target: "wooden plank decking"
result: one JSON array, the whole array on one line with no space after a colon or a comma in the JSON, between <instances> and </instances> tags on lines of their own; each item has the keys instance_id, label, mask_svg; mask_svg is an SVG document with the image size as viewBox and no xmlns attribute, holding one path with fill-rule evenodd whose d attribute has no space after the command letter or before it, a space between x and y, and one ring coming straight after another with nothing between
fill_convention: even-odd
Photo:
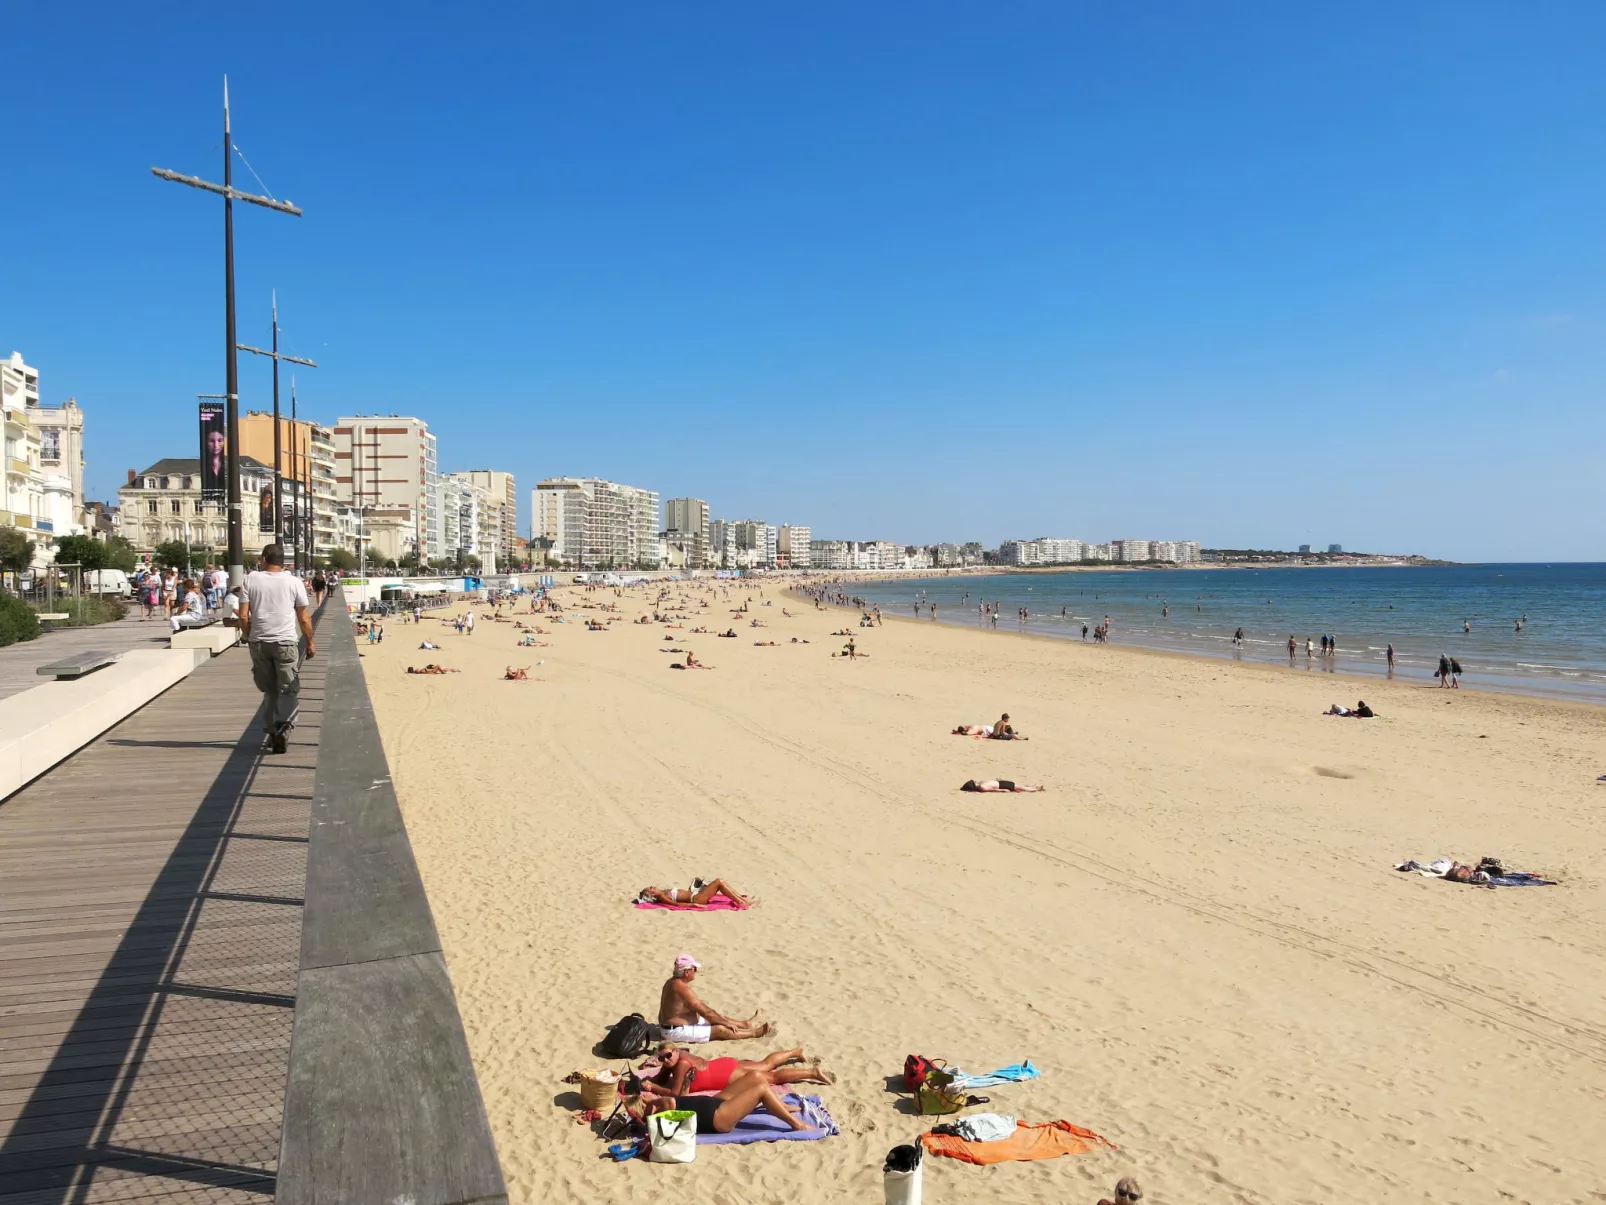
<instances>
[{"instance_id":1,"label":"wooden plank decking","mask_svg":"<svg viewBox=\"0 0 1606 1205\"><path fill-rule=\"evenodd\" d=\"M247 653L237 648L216 659L0 806L0 1205L58 1205L149 1200L264 1203L273 1200L299 961L308 832L319 743L324 673L321 657L304 665L301 718L287 756L263 756Z\"/></svg>"}]
</instances>

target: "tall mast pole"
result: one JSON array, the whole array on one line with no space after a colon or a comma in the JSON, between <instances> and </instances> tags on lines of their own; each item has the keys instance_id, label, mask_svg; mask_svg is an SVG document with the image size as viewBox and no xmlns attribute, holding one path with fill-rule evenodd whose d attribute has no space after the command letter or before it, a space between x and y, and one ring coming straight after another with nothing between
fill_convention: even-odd
<instances>
[{"instance_id":1,"label":"tall mast pole","mask_svg":"<svg viewBox=\"0 0 1606 1205\"><path fill-rule=\"evenodd\" d=\"M226 315L226 415L228 494L228 543L230 587L242 584L244 575L241 484L239 456L238 368L237 364L232 201L232 144L230 127L227 80L224 76L224 164Z\"/></svg>"},{"instance_id":2,"label":"tall mast pole","mask_svg":"<svg viewBox=\"0 0 1606 1205\"><path fill-rule=\"evenodd\" d=\"M282 477L281 473L282 457L280 421L278 333L276 298L276 289L272 295L273 396L274 438L274 503L273 534L275 543L282 543Z\"/></svg>"}]
</instances>

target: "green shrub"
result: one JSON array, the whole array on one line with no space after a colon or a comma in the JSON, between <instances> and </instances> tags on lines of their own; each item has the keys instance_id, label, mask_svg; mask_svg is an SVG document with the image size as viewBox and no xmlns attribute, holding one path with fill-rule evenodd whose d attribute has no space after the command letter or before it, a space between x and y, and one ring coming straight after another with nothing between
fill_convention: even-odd
<instances>
[{"instance_id":1,"label":"green shrub","mask_svg":"<svg viewBox=\"0 0 1606 1205\"><path fill-rule=\"evenodd\" d=\"M0 647L34 639L40 634L40 624L33 609L20 599L0 590Z\"/></svg>"}]
</instances>

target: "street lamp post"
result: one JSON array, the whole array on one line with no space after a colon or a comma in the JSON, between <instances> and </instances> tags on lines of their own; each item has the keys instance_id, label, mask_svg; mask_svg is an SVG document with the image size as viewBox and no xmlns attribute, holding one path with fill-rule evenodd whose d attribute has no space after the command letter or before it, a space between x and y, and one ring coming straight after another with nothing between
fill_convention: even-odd
<instances>
[{"instance_id":1,"label":"street lamp post","mask_svg":"<svg viewBox=\"0 0 1606 1205\"><path fill-rule=\"evenodd\" d=\"M310 360L280 353L278 349L278 335L276 289L272 299L272 339L271 350L265 350L250 345L236 344L237 348L259 355L271 357L273 362L274 479L274 505L273 527L274 543L282 543L282 459L279 378L279 365L282 360L310 367L318 367L316 363Z\"/></svg>"},{"instance_id":2,"label":"street lamp post","mask_svg":"<svg viewBox=\"0 0 1606 1205\"><path fill-rule=\"evenodd\" d=\"M226 406L228 497L228 550L230 586L241 585L244 576L242 507L239 454L238 377L237 370L232 203L236 199L300 217L303 211L289 202L243 192L232 188L232 157L235 150L231 137L227 81L224 77L224 98L223 181L221 185L165 169L151 167L151 172L159 178L220 194L224 199L225 276Z\"/></svg>"}]
</instances>

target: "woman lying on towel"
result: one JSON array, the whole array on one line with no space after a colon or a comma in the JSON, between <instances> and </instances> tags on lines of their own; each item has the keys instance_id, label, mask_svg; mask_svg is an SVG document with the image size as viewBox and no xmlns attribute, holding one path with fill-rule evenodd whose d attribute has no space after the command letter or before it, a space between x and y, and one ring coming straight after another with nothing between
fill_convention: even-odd
<instances>
[{"instance_id":1,"label":"woman lying on towel","mask_svg":"<svg viewBox=\"0 0 1606 1205\"><path fill-rule=\"evenodd\" d=\"M691 888L660 889L649 884L640 891L634 902L641 903L654 903L673 908L697 908L706 906L718 896L728 899L739 908L745 908L757 903L757 899L744 896L734 890L722 878L710 881L696 880Z\"/></svg>"},{"instance_id":2,"label":"woman lying on towel","mask_svg":"<svg viewBox=\"0 0 1606 1205\"><path fill-rule=\"evenodd\" d=\"M802 1047L774 1053L761 1060L740 1060L728 1056L709 1060L665 1043L655 1055L659 1068L650 1078L650 1082L672 1095L695 1092L722 1092L732 1085L740 1085L750 1077L764 1080L773 1086L785 1086L800 1083L834 1084L836 1078L816 1065L786 1066L804 1059Z\"/></svg>"},{"instance_id":3,"label":"woman lying on towel","mask_svg":"<svg viewBox=\"0 0 1606 1205\"><path fill-rule=\"evenodd\" d=\"M969 780L959 789L969 792L994 793L1032 793L1041 792L1047 789L1042 785L1033 786L1021 785L1009 780Z\"/></svg>"},{"instance_id":4,"label":"woman lying on towel","mask_svg":"<svg viewBox=\"0 0 1606 1205\"><path fill-rule=\"evenodd\" d=\"M430 675L441 675L462 672L455 669L450 669L431 662L421 668L407 667L407 674Z\"/></svg>"},{"instance_id":5,"label":"woman lying on towel","mask_svg":"<svg viewBox=\"0 0 1606 1205\"><path fill-rule=\"evenodd\" d=\"M744 1119L760 1107L773 1116L785 1122L795 1131L807 1131L813 1128L788 1110L774 1087L765 1079L752 1077L728 1086L717 1096L674 1096L658 1086L633 1075L627 1075L620 1083L626 1111L635 1119L643 1122L652 1114L669 1110L686 1110L695 1114L698 1133L729 1133Z\"/></svg>"}]
</instances>

